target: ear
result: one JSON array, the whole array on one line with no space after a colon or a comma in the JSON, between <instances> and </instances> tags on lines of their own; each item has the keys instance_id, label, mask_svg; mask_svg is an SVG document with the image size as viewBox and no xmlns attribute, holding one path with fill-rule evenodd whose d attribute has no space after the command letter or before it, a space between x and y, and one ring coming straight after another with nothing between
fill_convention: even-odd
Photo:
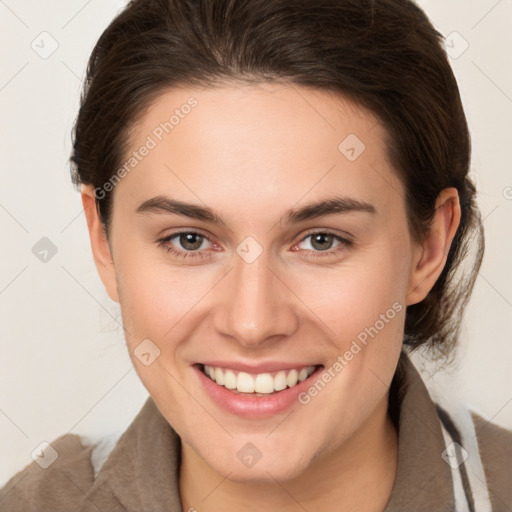
<instances>
[{"instance_id":1,"label":"ear","mask_svg":"<svg viewBox=\"0 0 512 512\"><path fill-rule=\"evenodd\" d=\"M109 296L114 302L119 302L116 273L110 245L108 240L97 208L94 188L90 185L81 185L81 196L87 223L93 255L98 272Z\"/></svg>"},{"instance_id":2,"label":"ear","mask_svg":"<svg viewBox=\"0 0 512 512\"><path fill-rule=\"evenodd\" d=\"M456 188L450 187L441 191L436 202L436 212L431 224L430 230L421 244L416 244L413 253L413 257L409 280L409 285L407 297L407 306L421 302L428 294L441 274L446 262L450 247L460 222L461 213L458 192Z\"/></svg>"}]
</instances>

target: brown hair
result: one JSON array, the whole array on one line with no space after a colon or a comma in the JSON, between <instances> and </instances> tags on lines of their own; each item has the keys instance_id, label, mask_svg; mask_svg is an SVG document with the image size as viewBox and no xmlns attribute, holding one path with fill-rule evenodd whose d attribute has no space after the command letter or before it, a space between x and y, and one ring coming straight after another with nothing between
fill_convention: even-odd
<instances>
[{"instance_id":1,"label":"brown hair","mask_svg":"<svg viewBox=\"0 0 512 512\"><path fill-rule=\"evenodd\" d=\"M483 227L476 203L476 190L468 174L470 162L470 138L457 84L442 45L443 38L416 4L407 0L133 0L117 16L102 34L90 56L80 107L73 131L72 180L77 186L81 183L101 187L108 182L122 163L128 148L131 129L150 104L167 89L177 86L214 85L226 80L247 82L280 81L339 93L376 114L387 131L389 158L404 186L408 221L411 237L420 242L427 232L435 210L436 199L443 188L454 187L458 190L461 207L461 220L441 275L426 298L419 303L407 307L404 343L414 349L424 344L447 357L457 342L463 311L471 294L484 253ZM108 237L111 216L111 191L96 199L98 211ZM471 233L477 234L475 262L469 272L455 276L470 247Z\"/></svg>"}]
</instances>

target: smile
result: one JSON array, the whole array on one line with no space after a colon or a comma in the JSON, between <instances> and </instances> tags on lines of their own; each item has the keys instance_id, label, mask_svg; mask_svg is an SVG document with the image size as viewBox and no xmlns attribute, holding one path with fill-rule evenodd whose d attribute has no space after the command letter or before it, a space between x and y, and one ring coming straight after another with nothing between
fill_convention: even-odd
<instances>
[{"instance_id":1,"label":"smile","mask_svg":"<svg viewBox=\"0 0 512 512\"><path fill-rule=\"evenodd\" d=\"M203 373L217 384L226 388L234 393L246 394L250 394L254 396L267 396L295 386L305 380L321 365L302 367L279 371L254 374L249 373L232 369L202 365L202 369Z\"/></svg>"}]
</instances>

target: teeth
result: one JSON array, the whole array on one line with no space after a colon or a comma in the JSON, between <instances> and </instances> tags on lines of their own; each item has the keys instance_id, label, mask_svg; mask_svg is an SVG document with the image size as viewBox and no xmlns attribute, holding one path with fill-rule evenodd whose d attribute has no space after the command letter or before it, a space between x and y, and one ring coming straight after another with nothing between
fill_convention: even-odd
<instances>
[{"instance_id":1,"label":"teeth","mask_svg":"<svg viewBox=\"0 0 512 512\"><path fill-rule=\"evenodd\" d=\"M299 373L298 378L299 382L301 382L305 380L308 376L308 369L306 368L302 368Z\"/></svg>"},{"instance_id":2,"label":"teeth","mask_svg":"<svg viewBox=\"0 0 512 512\"><path fill-rule=\"evenodd\" d=\"M237 386L237 378L234 372L230 370L226 370L224 373L224 386L228 389L235 389Z\"/></svg>"},{"instance_id":3,"label":"teeth","mask_svg":"<svg viewBox=\"0 0 512 512\"><path fill-rule=\"evenodd\" d=\"M277 392L281 390L286 389L287 385L286 371L279 371L275 378L274 379L274 388Z\"/></svg>"},{"instance_id":4,"label":"teeth","mask_svg":"<svg viewBox=\"0 0 512 512\"><path fill-rule=\"evenodd\" d=\"M221 385L224 385L224 375L221 369L219 368L215 368L214 372L214 376L217 383Z\"/></svg>"},{"instance_id":5,"label":"teeth","mask_svg":"<svg viewBox=\"0 0 512 512\"><path fill-rule=\"evenodd\" d=\"M237 389L239 392L252 393L255 391L255 385L254 380L249 374L244 372L239 372L237 380ZM220 384L219 382L216 383Z\"/></svg>"},{"instance_id":6,"label":"teeth","mask_svg":"<svg viewBox=\"0 0 512 512\"><path fill-rule=\"evenodd\" d=\"M287 379L287 383L288 387L292 387L297 384L298 376L298 371L294 369L288 373Z\"/></svg>"},{"instance_id":7,"label":"teeth","mask_svg":"<svg viewBox=\"0 0 512 512\"><path fill-rule=\"evenodd\" d=\"M274 380L268 372L263 374L258 374L255 379L254 388L255 392L260 393L274 393Z\"/></svg>"},{"instance_id":8,"label":"teeth","mask_svg":"<svg viewBox=\"0 0 512 512\"><path fill-rule=\"evenodd\" d=\"M265 373L254 375L244 372L240 372L236 373L232 370L204 365L204 373L217 383L235 392L248 393L267 395L294 386L308 378L315 370L315 366L304 367L299 369L285 370L278 371L274 376L269 373Z\"/></svg>"}]
</instances>

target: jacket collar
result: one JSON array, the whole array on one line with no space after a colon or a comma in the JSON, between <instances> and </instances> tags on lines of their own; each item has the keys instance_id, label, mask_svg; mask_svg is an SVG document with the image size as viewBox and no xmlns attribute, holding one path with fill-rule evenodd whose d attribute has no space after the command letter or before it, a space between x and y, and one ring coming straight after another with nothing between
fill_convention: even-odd
<instances>
[{"instance_id":1,"label":"jacket collar","mask_svg":"<svg viewBox=\"0 0 512 512\"><path fill-rule=\"evenodd\" d=\"M80 512L103 510L120 510L120 504L123 510L131 512L140 511L159 511L182 512L179 494L179 465L181 453L180 438L160 412L150 396L130 425L122 435L99 472Z\"/></svg>"},{"instance_id":2,"label":"jacket collar","mask_svg":"<svg viewBox=\"0 0 512 512\"><path fill-rule=\"evenodd\" d=\"M455 510L451 469L441 456L446 447L437 410L419 373L403 348L391 388L397 391L390 396L398 401L399 425L398 467L392 494L384 512L414 511L419 512L445 512L449 510Z\"/></svg>"},{"instance_id":3,"label":"jacket collar","mask_svg":"<svg viewBox=\"0 0 512 512\"><path fill-rule=\"evenodd\" d=\"M384 512L414 511L419 512L443 512L454 509L451 469L441 456L445 448L443 435L435 406L421 377L403 349L390 391L390 405L396 408L399 432L398 463L396 478L390 499ZM100 507L104 504L121 504L127 511L148 510L182 512L179 494L179 465L181 453L179 437L159 411L153 400L149 397L140 411L118 442L100 471L88 495L88 499Z\"/></svg>"}]
</instances>

